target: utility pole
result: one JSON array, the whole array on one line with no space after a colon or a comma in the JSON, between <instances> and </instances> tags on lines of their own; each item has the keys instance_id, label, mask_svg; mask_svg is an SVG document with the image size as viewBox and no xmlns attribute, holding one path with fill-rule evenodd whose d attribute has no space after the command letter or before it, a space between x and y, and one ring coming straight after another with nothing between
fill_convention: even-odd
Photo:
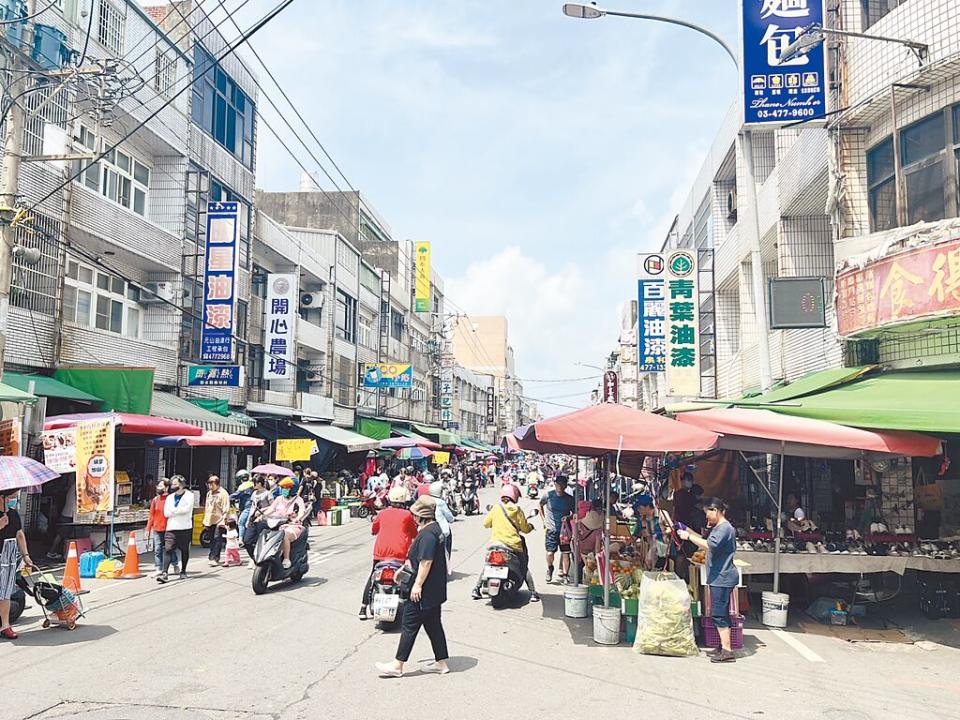
<instances>
[{"instance_id":1,"label":"utility pole","mask_svg":"<svg viewBox=\"0 0 960 720\"><path fill-rule=\"evenodd\" d=\"M21 46L11 59L11 79L8 89L11 105L6 118L6 136L4 141L3 170L0 180L0 241L0 329L0 379L2 379L9 323L10 292L13 272L13 252L16 230L13 224L19 192L19 176L22 151L25 116L20 97L27 88L30 81L26 73L20 72L24 67L22 52L32 47L34 30L33 21L28 19L24 25ZM36 0L26 0L26 17L32 17L36 11Z\"/></svg>"}]
</instances>

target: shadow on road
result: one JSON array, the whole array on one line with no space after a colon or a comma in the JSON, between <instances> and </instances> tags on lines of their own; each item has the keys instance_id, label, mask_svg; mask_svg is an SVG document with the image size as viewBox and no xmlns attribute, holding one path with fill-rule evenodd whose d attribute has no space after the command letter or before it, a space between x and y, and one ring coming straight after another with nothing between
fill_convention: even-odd
<instances>
[{"instance_id":1,"label":"shadow on road","mask_svg":"<svg viewBox=\"0 0 960 720\"><path fill-rule=\"evenodd\" d=\"M53 627L46 629L37 629L21 633L16 641L7 641L16 646L50 647L76 644L94 641L113 635L118 631L111 626L101 625L84 625L81 618L75 630L70 631L62 627Z\"/></svg>"}]
</instances>

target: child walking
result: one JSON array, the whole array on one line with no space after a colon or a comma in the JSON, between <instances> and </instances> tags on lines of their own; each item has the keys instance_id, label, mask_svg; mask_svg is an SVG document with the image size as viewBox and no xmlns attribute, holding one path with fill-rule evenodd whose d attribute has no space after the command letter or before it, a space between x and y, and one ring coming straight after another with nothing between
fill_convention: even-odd
<instances>
[{"instance_id":1,"label":"child walking","mask_svg":"<svg viewBox=\"0 0 960 720\"><path fill-rule=\"evenodd\" d=\"M236 519L231 517L227 521L226 545L225 554L223 565L227 567L236 566L240 566L242 563L239 552L239 533Z\"/></svg>"}]
</instances>

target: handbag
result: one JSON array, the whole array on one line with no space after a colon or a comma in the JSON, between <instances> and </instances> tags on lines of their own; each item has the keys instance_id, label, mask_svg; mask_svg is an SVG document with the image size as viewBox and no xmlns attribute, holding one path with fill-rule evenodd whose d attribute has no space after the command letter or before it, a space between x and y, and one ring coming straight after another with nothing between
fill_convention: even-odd
<instances>
[{"instance_id":1,"label":"handbag","mask_svg":"<svg viewBox=\"0 0 960 720\"><path fill-rule=\"evenodd\" d=\"M409 563L405 563L395 574L394 581L398 588L400 597L405 600L409 599L415 580L415 575Z\"/></svg>"}]
</instances>

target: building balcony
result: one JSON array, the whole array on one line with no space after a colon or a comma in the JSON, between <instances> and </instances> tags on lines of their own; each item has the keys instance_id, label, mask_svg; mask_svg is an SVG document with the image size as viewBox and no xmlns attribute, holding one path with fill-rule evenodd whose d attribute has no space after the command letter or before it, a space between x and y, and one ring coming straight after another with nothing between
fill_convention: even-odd
<instances>
[{"instance_id":1,"label":"building balcony","mask_svg":"<svg viewBox=\"0 0 960 720\"><path fill-rule=\"evenodd\" d=\"M71 235L78 231L84 235L79 238L73 238L87 249L96 252L115 252L118 248L147 262L137 264L151 271L173 271L179 273L181 269L182 245L181 238L147 219L116 204L99 194L74 182L71 215Z\"/></svg>"},{"instance_id":2,"label":"building balcony","mask_svg":"<svg viewBox=\"0 0 960 720\"><path fill-rule=\"evenodd\" d=\"M159 385L176 385L178 365L177 352L175 338L168 343L153 342L135 339L119 334L83 326L64 321L62 329L63 337L63 347L61 353L61 362L65 364L88 364L121 365L137 367L151 367L155 369L154 382Z\"/></svg>"},{"instance_id":3,"label":"building balcony","mask_svg":"<svg viewBox=\"0 0 960 720\"><path fill-rule=\"evenodd\" d=\"M324 328L304 320L298 317L297 334L297 340L298 344L304 347L312 349L318 352L326 353L328 349L328 333Z\"/></svg>"}]
</instances>

